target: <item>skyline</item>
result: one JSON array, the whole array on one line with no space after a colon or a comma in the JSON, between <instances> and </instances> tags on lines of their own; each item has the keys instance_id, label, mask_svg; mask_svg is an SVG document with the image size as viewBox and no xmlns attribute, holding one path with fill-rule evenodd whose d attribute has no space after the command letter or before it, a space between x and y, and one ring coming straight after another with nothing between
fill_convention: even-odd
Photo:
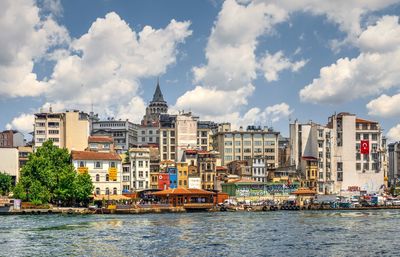
<instances>
[{"instance_id":1,"label":"skyline","mask_svg":"<svg viewBox=\"0 0 400 257\"><path fill-rule=\"evenodd\" d=\"M3 33L0 47L4 49L0 57L0 107L2 111L0 127L18 129L25 132L33 121L32 114L51 104L54 110L77 109L89 112L93 103L95 112L103 117L128 118L134 122L139 122L154 91L158 76L164 96L172 111L190 110L204 120L224 121L243 126L252 125L271 126L288 137L288 121L297 119L302 122L310 120L323 124L332 113L346 111L366 119L379 121L391 140L400 140L399 110L396 105L399 99L400 49L399 1L339 1L334 4L321 1L304 0L293 3L289 1L205 1L190 3L183 1L148 1L144 2L100 1L95 4L85 1L1 1L0 9L4 11L0 23Z\"/></svg>"}]
</instances>

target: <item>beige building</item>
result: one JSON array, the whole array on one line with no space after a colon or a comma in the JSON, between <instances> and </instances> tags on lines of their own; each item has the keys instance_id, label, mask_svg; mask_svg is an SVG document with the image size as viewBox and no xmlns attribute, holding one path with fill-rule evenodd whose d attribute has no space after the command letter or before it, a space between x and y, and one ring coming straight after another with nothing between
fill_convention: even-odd
<instances>
[{"instance_id":1,"label":"beige building","mask_svg":"<svg viewBox=\"0 0 400 257\"><path fill-rule=\"evenodd\" d=\"M57 146L61 148L66 148L70 151L75 150L81 151L86 149L88 147L89 123L88 114L76 110L59 113L53 113L50 107L49 112L35 113L34 132L34 150L41 146L45 141L50 140Z\"/></svg>"},{"instance_id":2,"label":"beige building","mask_svg":"<svg viewBox=\"0 0 400 257\"><path fill-rule=\"evenodd\" d=\"M0 172L3 172L11 176L14 184L19 181L19 158L18 149L16 148L0 148Z\"/></svg>"},{"instance_id":3,"label":"beige building","mask_svg":"<svg viewBox=\"0 0 400 257\"><path fill-rule=\"evenodd\" d=\"M241 129L237 131L231 131L225 123L223 128L219 128L215 136L214 142L215 148L220 154L223 166L233 161L250 160L256 156L262 156L265 158L266 168L274 168L278 167L278 144L279 132L271 131L273 130L253 126L249 126L246 130Z\"/></svg>"}]
</instances>

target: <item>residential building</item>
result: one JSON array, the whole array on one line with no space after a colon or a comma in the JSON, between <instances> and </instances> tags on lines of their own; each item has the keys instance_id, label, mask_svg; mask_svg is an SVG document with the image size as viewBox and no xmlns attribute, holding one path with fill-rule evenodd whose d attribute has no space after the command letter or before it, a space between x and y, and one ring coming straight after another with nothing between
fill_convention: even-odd
<instances>
[{"instance_id":1,"label":"residential building","mask_svg":"<svg viewBox=\"0 0 400 257\"><path fill-rule=\"evenodd\" d=\"M0 147L18 147L23 146L25 145L24 136L22 133L16 130L5 130L1 132L0 133Z\"/></svg>"},{"instance_id":2,"label":"residential building","mask_svg":"<svg viewBox=\"0 0 400 257\"><path fill-rule=\"evenodd\" d=\"M246 178L250 179L252 176L252 171L250 163L249 165L249 160L247 160L237 161L239 160L230 162L226 165L228 170L228 174L235 175L239 177L240 178Z\"/></svg>"},{"instance_id":3,"label":"residential building","mask_svg":"<svg viewBox=\"0 0 400 257\"><path fill-rule=\"evenodd\" d=\"M142 190L150 188L150 148L131 148L129 151L130 160L131 164L131 186L135 191Z\"/></svg>"},{"instance_id":4,"label":"residential building","mask_svg":"<svg viewBox=\"0 0 400 257\"><path fill-rule=\"evenodd\" d=\"M184 151L187 149L197 149L197 125L198 117L192 116L191 112L187 113L181 112L177 115L162 115L160 122L161 127L160 130L160 157L162 161L165 160L181 161L183 156Z\"/></svg>"},{"instance_id":5,"label":"residential building","mask_svg":"<svg viewBox=\"0 0 400 257\"><path fill-rule=\"evenodd\" d=\"M138 125L133 123L128 120L116 120L112 118L107 119L109 120L101 121L92 121L92 127L91 136L111 136L113 139L116 151L119 153L124 153L130 149L128 148L134 147L137 143L138 137L137 132L138 134Z\"/></svg>"},{"instance_id":6,"label":"residential building","mask_svg":"<svg viewBox=\"0 0 400 257\"><path fill-rule=\"evenodd\" d=\"M105 196L113 194L113 195L122 194L121 182L122 166L122 159L117 153L113 152L105 152L83 151L71 151L72 158L72 162L77 172L82 173L88 173L92 180L94 187L94 194L99 195L105 195Z\"/></svg>"},{"instance_id":7,"label":"residential building","mask_svg":"<svg viewBox=\"0 0 400 257\"><path fill-rule=\"evenodd\" d=\"M251 165L252 174L252 178L254 181L265 182L267 181L267 175L268 175L266 167L265 158L262 156L255 156L251 161L252 167Z\"/></svg>"},{"instance_id":8,"label":"residential building","mask_svg":"<svg viewBox=\"0 0 400 257\"><path fill-rule=\"evenodd\" d=\"M339 113L331 116L328 120L328 124L324 126L317 124L311 122L307 124L300 124L296 121L290 125L291 161L302 174L305 179L305 184L316 189L320 194L365 192L370 193L377 192L383 188L384 184L386 156L386 140L383 136L379 123L358 118L354 114L346 113ZM363 154L361 151L361 143L364 142L367 153Z\"/></svg>"},{"instance_id":9,"label":"residential building","mask_svg":"<svg viewBox=\"0 0 400 257\"><path fill-rule=\"evenodd\" d=\"M18 150L19 168L20 169L25 165L29 158L29 156L33 151L32 147L28 146L21 146L17 148Z\"/></svg>"},{"instance_id":10,"label":"residential building","mask_svg":"<svg viewBox=\"0 0 400 257\"><path fill-rule=\"evenodd\" d=\"M388 144L388 157L389 165L388 174L388 178L390 185L390 186L394 186L398 180L400 176L400 142L396 142Z\"/></svg>"},{"instance_id":11,"label":"residential building","mask_svg":"<svg viewBox=\"0 0 400 257\"><path fill-rule=\"evenodd\" d=\"M214 143L216 147L215 149L220 153L222 161L222 165L227 165L228 163L233 161L250 160L256 156L264 156L266 162L267 168L274 168L278 166L278 144L279 132L276 132L271 129L252 126L248 126L246 130L241 129L237 131L231 131L228 125L226 124L219 127L217 134L216 132Z\"/></svg>"},{"instance_id":12,"label":"residential building","mask_svg":"<svg viewBox=\"0 0 400 257\"><path fill-rule=\"evenodd\" d=\"M6 147L8 148L0 148L0 172L3 173L3 172L11 176L12 177L13 185L14 185L18 182L19 178L19 158L18 149L16 148L12 148Z\"/></svg>"},{"instance_id":13,"label":"residential building","mask_svg":"<svg viewBox=\"0 0 400 257\"><path fill-rule=\"evenodd\" d=\"M169 187L171 189L177 188L178 186L178 179L177 168L175 167L168 167L167 170L167 172L169 175L170 182Z\"/></svg>"},{"instance_id":14,"label":"residential building","mask_svg":"<svg viewBox=\"0 0 400 257\"><path fill-rule=\"evenodd\" d=\"M75 150L82 151L88 147L89 125L88 114L76 110L57 113L53 113L51 107L48 112L35 113L34 132L34 136L33 140L34 144L34 150L41 146L45 141L50 140L57 146L61 148L66 148L70 151Z\"/></svg>"},{"instance_id":15,"label":"residential building","mask_svg":"<svg viewBox=\"0 0 400 257\"><path fill-rule=\"evenodd\" d=\"M108 136L89 136L88 141L88 149L89 151L102 152L113 152L115 151L114 146L114 142L112 137Z\"/></svg>"},{"instance_id":16,"label":"residential building","mask_svg":"<svg viewBox=\"0 0 400 257\"><path fill-rule=\"evenodd\" d=\"M150 188L153 189L157 189L158 187L158 177L160 170L160 159L159 148L154 146L149 146L150 154Z\"/></svg>"},{"instance_id":17,"label":"residential building","mask_svg":"<svg viewBox=\"0 0 400 257\"><path fill-rule=\"evenodd\" d=\"M217 158L219 158L218 154L216 153L205 151L198 151L197 155L198 155L197 161L198 167L198 172L201 178L202 185L202 189L212 190L215 189L216 182L217 176L216 168L218 163L217 162Z\"/></svg>"},{"instance_id":18,"label":"residential building","mask_svg":"<svg viewBox=\"0 0 400 257\"><path fill-rule=\"evenodd\" d=\"M176 165L178 173L178 188L188 188L189 185L188 180L189 171L188 168L188 163L184 162L177 162Z\"/></svg>"},{"instance_id":19,"label":"residential building","mask_svg":"<svg viewBox=\"0 0 400 257\"><path fill-rule=\"evenodd\" d=\"M279 136L278 143L278 167L285 167L290 166L290 139L285 137Z\"/></svg>"},{"instance_id":20,"label":"residential building","mask_svg":"<svg viewBox=\"0 0 400 257\"><path fill-rule=\"evenodd\" d=\"M198 121L197 124L197 149L207 151L211 151L214 149L213 146L213 135L217 132L218 128L218 124L211 121Z\"/></svg>"}]
</instances>

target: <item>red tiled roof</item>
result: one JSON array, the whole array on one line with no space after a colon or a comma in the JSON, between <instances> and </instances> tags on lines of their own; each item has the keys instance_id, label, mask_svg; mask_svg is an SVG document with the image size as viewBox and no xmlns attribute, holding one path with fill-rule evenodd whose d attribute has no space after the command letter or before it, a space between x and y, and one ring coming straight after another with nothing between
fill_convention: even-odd
<instances>
[{"instance_id":1,"label":"red tiled roof","mask_svg":"<svg viewBox=\"0 0 400 257\"><path fill-rule=\"evenodd\" d=\"M113 141L112 137L106 136L89 136L88 141L90 143L113 143Z\"/></svg>"},{"instance_id":2,"label":"red tiled roof","mask_svg":"<svg viewBox=\"0 0 400 257\"><path fill-rule=\"evenodd\" d=\"M120 160L118 161L122 160L120 156L116 153L111 152L111 153L106 152L102 152L82 151L72 151L71 153L73 161L74 160Z\"/></svg>"},{"instance_id":3,"label":"red tiled roof","mask_svg":"<svg viewBox=\"0 0 400 257\"><path fill-rule=\"evenodd\" d=\"M368 123L377 124L377 122L373 121L371 121L359 118L356 118L356 123Z\"/></svg>"},{"instance_id":4,"label":"red tiled roof","mask_svg":"<svg viewBox=\"0 0 400 257\"><path fill-rule=\"evenodd\" d=\"M174 189L169 189L153 193L152 194L156 196L176 195L212 195L216 193L200 189L195 189L187 188L189 189L183 188L176 188Z\"/></svg>"}]
</instances>

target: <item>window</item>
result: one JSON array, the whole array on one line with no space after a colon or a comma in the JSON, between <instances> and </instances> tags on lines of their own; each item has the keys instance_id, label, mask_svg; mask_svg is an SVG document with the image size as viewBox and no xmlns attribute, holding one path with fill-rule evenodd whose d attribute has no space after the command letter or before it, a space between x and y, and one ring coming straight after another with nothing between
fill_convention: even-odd
<instances>
[{"instance_id":1,"label":"window","mask_svg":"<svg viewBox=\"0 0 400 257\"><path fill-rule=\"evenodd\" d=\"M109 181L109 174L106 174L106 181Z\"/></svg>"},{"instance_id":2,"label":"window","mask_svg":"<svg viewBox=\"0 0 400 257\"><path fill-rule=\"evenodd\" d=\"M115 162L111 162L110 165L113 169L114 168L116 167L116 163Z\"/></svg>"},{"instance_id":3,"label":"window","mask_svg":"<svg viewBox=\"0 0 400 257\"><path fill-rule=\"evenodd\" d=\"M100 188L96 188L95 193L98 195L100 195Z\"/></svg>"},{"instance_id":4,"label":"window","mask_svg":"<svg viewBox=\"0 0 400 257\"><path fill-rule=\"evenodd\" d=\"M232 146L232 141L225 141L224 144L226 146Z\"/></svg>"},{"instance_id":5,"label":"window","mask_svg":"<svg viewBox=\"0 0 400 257\"><path fill-rule=\"evenodd\" d=\"M361 163L356 163L356 170L359 171L361 170Z\"/></svg>"},{"instance_id":6,"label":"window","mask_svg":"<svg viewBox=\"0 0 400 257\"><path fill-rule=\"evenodd\" d=\"M369 163L363 163L363 169L365 170L369 170Z\"/></svg>"},{"instance_id":7,"label":"window","mask_svg":"<svg viewBox=\"0 0 400 257\"><path fill-rule=\"evenodd\" d=\"M323 136L323 130L318 130L318 135L321 139Z\"/></svg>"},{"instance_id":8,"label":"window","mask_svg":"<svg viewBox=\"0 0 400 257\"><path fill-rule=\"evenodd\" d=\"M100 180L100 175L98 174L96 174L96 182L99 182Z\"/></svg>"},{"instance_id":9,"label":"window","mask_svg":"<svg viewBox=\"0 0 400 257\"><path fill-rule=\"evenodd\" d=\"M114 187L113 190L113 194L116 195L117 193L117 188Z\"/></svg>"},{"instance_id":10,"label":"window","mask_svg":"<svg viewBox=\"0 0 400 257\"><path fill-rule=\"evenodd\" d=\"M143 161L138 161L138 167L143 167Z\"/></svg>"},{"instance_id":11,"label":"window","mask_svg":"<svg viewBox=\"0 0 400 257\"><path fill-rule=\"evenodd\" d=\"M319 172L319 179L323 179L324 178L323 173L324 172Z\"/></svg>"},{"instance_id":12,"label":"window","mask_svg":"<svg viewBox=\"0 0 400 257\"><path fill-rule=\"evenodd\" d=\"M80 161L79 166L80 167L85 167L85 165L84 161Z\"/></svg>"},{"instance_id":13,"label":"window","mask_svg":"<svg viewBox=\"0 0 400 257\"><path fill-rule=\"evenodd\" d=\"M343 163L341 162L337 162L337 171L343 171Z\"/></svg>"},{"instance_id":14,"label":"window","mask_svg":"<svg viewBox=\"0 0 400 257\"><path fill-rule=\"evenodd\" d=\"M97 169L101 169L102 167L102 163L98 161L96 161L95 164L95 168Z\"/></svg>"},{"instance_id":15,"label":"window","mask_svg":"<svg viewBox=\"0 0 400 257\"><path fill-rule=\"evenodd\" d=\"M145 166L147 169L148 165L148 161L145 161Z\"/></svg>"},{"instance_id":16,"label":"window","mask_svg":"<svg viewBox=\"0 0 400 257\"><path fill-rule=\"evenodd\" d=\"M372 145L372 152L377 152L378 148L378 144L374 143Z\"/></svg>"},{"instance_id":17,"label":"window","mask_svg":"<svg viewBox=\"0 0 400 257\"><path fill-rule=\"evenodd\" d=\"M375 133L373 133L372 136L372 140L376 141L378 137L379 136Z\"/></svg>"},{"instance_id":18,"label":"window","mask_svg":"<svg viewBox=\"0 0 400 257\"><path fill-rule=\"evenodd\" d=\"M123 192L128 192L129 190L129 185L123 185Z\"/></svg>"},{"instance_id":19,"label":"window","mask_svg":"<svg viewBox=\"0 0 400 257\"><path fill-rule=\"evenodd\" d=\"M130 180L130 177L128 176L123 176L123 181L126 182Z\"/></svg>"},{"instance_id":20,"label":"window","mask_svg":"<svg viewBox=\"0 0 400 257\"><path fill-rule=\"evenodd\" d=\"M254 141L254 146L262 146L262 141Z\"/></svg>"},{"instance_id":21,"label":"window","mask_svg":"<svg viewBox=\"0 0 400 257\"><path fill-rule=\"evenodd\" d=\"M251 153L251 148L246 148L242 151L245 153ZM240 149L239 148L239 150L240 150Z\"/></svg>"},{"instance_id":22,"label":"window","mask_svg":"<svg viewBox=\"0 0 400 257\"><path fill-rule=\"evenodd\" d=\"M151 130L149 130L149 134L152 135L153 133L153 131Z\"/></svg>"},{"instance_id":23,"label":"window","mask_svg":"<svg viewBox=\"0 0 400 257\"><path fill-rule=\"evenodd\" d=\"M318 143L318 147L321 148L323 148L323 141L319 141Z\"/></svg>"},{"instance_id":24,"label":"window","mask_svg":"<svg viewBox=\"0 0 400 257\"><path fill-rule=\"evenodd\" d=\"M241 141L235 141L235 146L240 146L241 145Z\"/></svg>"},{"instance_id":25,"label":"window","mask_svg":"<svg viewBox=\"0 0 400 257\"><path fill-rule=\"evenodd\" d=\"M361 138L361 134L360 133L356 133L356 140L360 140Z\"/></svg>"},{"instance_id":26,"label":"window","mask_svg":"<svg viewBox=\"0 0 400 257\"><path fill-rule=\"evenodd\" d=\"M139 183L138 187L139 185L139 188L143 188L143 181L139 181L138 185Z\"/></svg>"},{"instance_id":27,"label":"window","mask_svg":"<svg viewBox=\"0 0 400 257\"><path fill-rule=\"evenodd\" d=\"M232 148L224 148L224 152L227 153L232 153Z\"/></svg>"},{"instance_id":28,"label":"window","mask_svg":"<svg viewBox=\"0 0 400 257\"><path fill-rule=\"evenodd\" d=\"M107 186L105 191L106 195L109 195L110 193L110 191L108 187Z\"/></svg>"},{"instance_id":29,"label":"window","mask_svg":"<svg viewBox=\"0 0 400 257\"><path fill-rule=\"evenodd\" d=\"M363 138L364 140L368 140L369 138L369 134L365 133L364 135L363 133Z\"/></svg>"},{"instance_id":30,"label":"window","mask_svg":"<svg viewBox=\"0 0 400 257\"><path fill-rule=\"evenodd\" d=\"M243 144L245 146L251 146L251 141L244 141Z\"/></svg>"},{"instance_id":31,"label":"window","mask_svg":"<svg viewBox=\"0 0 400 257\"><path fill-rule=\"evenodd\" d=\"M241 149L239 148L235 148L235 153L240 153L241 151Z\"/></svg>"},{"instance_id":32,"label":"window","mask_svg":"<svg viewBox=\"0 0 400 257\"><path fill-rule=\"evenodd\" d=\"M49 130L49 134L59 134L59 130Z\"/></svg>"},{"instance_id":33,"label":"window","mask_svg":"<svg viewBox=\"0 0 400 257\"><path fill-rule=\"evenodd\" d=\"M139 177L143 177L143 171L139 171Z\"/></svg>"},{"instance_id":34,"label":"window","mask_svg":"<svg viewBox=\"0 0 400 257\"><path fill-rule=\"evenodd\" d=\"M142 129L141 134L144 135L145 133L144 129L143 131Z\"/></svg>"},{"instance_id":35,"label":"window","mask_svg":"<svg viewBox=\"0 0 400 257\"><path fill-rule=\"evenodd\" d=\"M170 135L171 137L175 137L175 131L170 131Z\"/></svg>"},{"instance_id":36,"label":"window","mask_svg":"<svg viewBox=\"0 0 400 257\"><path fill-rule=\"evenodd\" d=\"M167 131L163 131L162 135L164 136L162 137L167 137Z\"/></svg>"},{"instance_id":37,"label":"window","mask_svg":"<svg viewBox=\"0 0 400 257\"><path fill-rule=\"evenodd\" d=\"M372 170L377 171L378 169L378 163L372 163Z\"/></svg>"},{"instance_id":38,"label":"window","mask_svg":"<svg viewBox=\"0 0 400 257\"><path fill-rule=\"evenodd\" d=\"M337 181L343 181L343 172L338 172L337 175Z\"/></svg>"},{"instance_id":39,"label":"window","mask_svg":"<svg viewBox=\"0 0 400 257\"><path fill-rule=\"evenodd\" d=\"M356 160L361 160L361 154L360 153L356 153Z\"/></svg>"},{"instance_id":40,"label":"window","mask_svg":"<svg viewBox=\"0 0 400 257\"><path fill-rule=\"evenodd\" d=\"M356 143L356 151L359 152L360 152L360 143Z\"/></svg>"}]
</instances>

